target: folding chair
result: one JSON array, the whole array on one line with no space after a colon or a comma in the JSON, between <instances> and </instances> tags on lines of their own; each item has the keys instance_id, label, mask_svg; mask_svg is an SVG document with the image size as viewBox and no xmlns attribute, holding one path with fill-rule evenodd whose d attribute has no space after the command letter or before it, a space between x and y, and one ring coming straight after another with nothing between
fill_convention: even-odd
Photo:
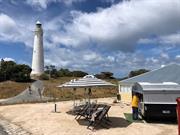
<instances>
[{"instance_id":1,"label":"folding chair","mask_svg":"<svg viewBox=\"0 0 180 135\"><path fill-rule=\"evenodd\" d=\"M108 112L111 106L105 106L101 111L97 112L94 112L98 114L94 114L97 116L93 119L95 120L91 120L87 128L90 128L88 127L93 126L93 130L95 127L95 126L101 124L104 120L105 123L109 125L108 121L109 123L108 116Z\"/></svg>"},{"instance_id":2,"label":"folding chair","mask_svg":"<svg viewBox=\"0 0 180 135\"><path fill-rule=\"evenodd\" d=\"M93 107L94 106L94 104L86 104L85 107L78 113L77 116L75 117L76 120L77 118L80 119L83 115L85 118L87 118L89 114L91 107ZM79 118L78 117L79 117Z\"/></svg>"}]
</instances>

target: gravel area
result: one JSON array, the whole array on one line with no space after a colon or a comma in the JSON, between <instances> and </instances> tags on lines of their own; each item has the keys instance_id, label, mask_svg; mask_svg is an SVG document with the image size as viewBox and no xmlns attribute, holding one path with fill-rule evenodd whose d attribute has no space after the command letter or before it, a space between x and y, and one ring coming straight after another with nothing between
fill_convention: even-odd
<instances>
[{"instance_id":1,"label":"gravel area","mask_svg":"<svg viewBox=\"0 0 180 135\"><path fill-rule=\"evenodd\" d=\"M68 112L72 109L73 101L69 101L57 102L57 113L54 113L54 103L47 103L27 104L23 104L3 106L0 107L0 123L6 130L9 135L67 135L116 135L118 134L125 135L178 135L178 128L177 124L159 123L148 123L144 121L140 122L134 122L132 123L127 121L124 114L127 113L131 113L131 106L127 103L119 103L113 104L114 98L105 98L101 99L97 99L98 103L106 103L112 106L109 111L109 117L112 123L108 127L108 129L100 126L94 131L87 129L88 121L83 118L76 120L74 115L73 115Z\"/></svg>"}]
</instances>

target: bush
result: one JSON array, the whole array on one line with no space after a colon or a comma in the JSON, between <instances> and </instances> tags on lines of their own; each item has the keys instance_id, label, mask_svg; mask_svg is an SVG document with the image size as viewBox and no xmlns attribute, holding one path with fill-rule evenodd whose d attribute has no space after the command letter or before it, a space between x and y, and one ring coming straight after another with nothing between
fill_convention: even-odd
<instances>
[{"instance_id":1,"label":"bush","mask_svg":"<svg viewBox=\"0 0 180 135\"><path fill-rule=\"evenodd\" d=\"M3 58L0 62L0 81L4 81L9 80L20 82L26 82L30 81L30 75L31 69L28 65L22 64L17 64L13 61L4 61Z\"/></svg>"},{"instance_id":2,"label":"bush","mask_svg":"<svg viewBox=\"0 0 180 135\"><path fill-rule=\"evenodd\" d=\"M49 75L45 73L41 74L43 75L40 75L39 79L42 80L49 80Z\"/></svg>"},{"instance_id":3,"label":"bush","mask_svg":"<svg viewBox=\"0 0 180 135\"><path fill-rule=\"evenodd\" d=\"M30 76L25 74L21 72L19 72L12 75L14 76L10 79L13 81L20 82L29 82L30 80Z\"/></svg>"},{"instance_id":4,"label":"bush","mask_svg":"<svg viewBox=\"0 0 180 135\"><path fill-rule=\"evenodd\" d=\"M10 78L10 80L12 80L18 82L27 82L31 80L30 77L31 68L27 65L21 64L17 64L17 66L16 64L12 70L11 69L12 74Z\"/></svg>"}]
</instances>

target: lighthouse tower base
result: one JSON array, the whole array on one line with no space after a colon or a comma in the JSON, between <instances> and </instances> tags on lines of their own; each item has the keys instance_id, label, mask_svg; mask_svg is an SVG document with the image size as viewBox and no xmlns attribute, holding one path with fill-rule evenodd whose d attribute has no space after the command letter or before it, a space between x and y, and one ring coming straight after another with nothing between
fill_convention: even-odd
<instances>
[{"instance_id":1,"label":"lighthouse tower base","mask_svg":"<svg viewBox=\"0 0 180 135\"><path fill-rule=\"evenodd\" d=\"M41 79L40 78L43 73L33 73L35 74L31 73L30 75L31 79L37 80Z\"/></svg>"}]
</instances>

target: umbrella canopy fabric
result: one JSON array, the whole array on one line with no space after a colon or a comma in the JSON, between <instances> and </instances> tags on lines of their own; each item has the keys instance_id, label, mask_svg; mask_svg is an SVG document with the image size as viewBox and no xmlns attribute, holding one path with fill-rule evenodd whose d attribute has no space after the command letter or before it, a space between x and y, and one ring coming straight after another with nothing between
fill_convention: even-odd
<instances>
[{"instance_id":1,"label":"umbrella canopy fabric","mask_svg":"<svg viewBox=\"0 0 180 135\"><path fill-rule=\"evenodd\" d=\"M87 75L85 76L84 77L77 80L76 79L72 80L71 81L58 86L59 87L74 88L81 88L79 87L84 88L88 88L102 86L117 86L109 82L104 81L95 77L96 76L91 75Z\"/></svg>"},{"instance_id":2,"label":"umbrella canopy fabric","mask_svg":"<svg viewBox=\"0 0 180 135\"><path fill-rule=\"evenodd\" d=\"M109 82L104 81L95 77L96 76L91 75L87 75L82 78L75 80L77 79L71 80L71 81L58 86L56 87L65 88L73 88L74 92L76 91L76 88L85 88L85 91L87 87L88 89L88 103L90 104L91 88L94 87L102 87L109 86L113 87L111 86L117 86ZM74 107L75 105L75 93L74 95Z\"/></svg>"}]
</instances>

